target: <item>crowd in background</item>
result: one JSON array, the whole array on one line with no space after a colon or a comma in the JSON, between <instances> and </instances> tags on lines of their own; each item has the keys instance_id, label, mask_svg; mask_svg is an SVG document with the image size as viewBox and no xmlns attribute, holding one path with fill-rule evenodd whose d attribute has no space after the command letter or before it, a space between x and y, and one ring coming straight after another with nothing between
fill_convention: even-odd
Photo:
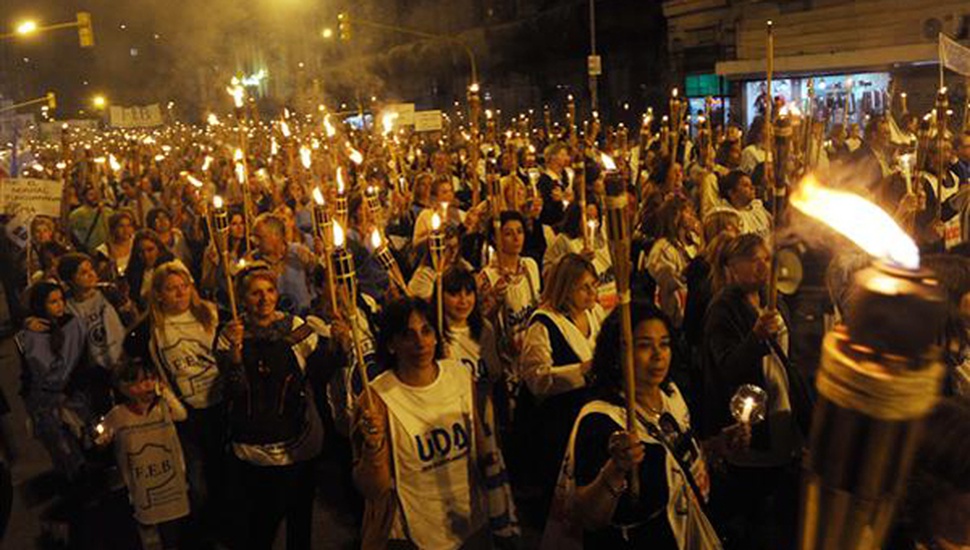
<instances>
[{"instance_id":1,"label":"crowd in background","mask_svg":"<svg viewBox=\"0 0 970 550\"><path fill-rule=\"evenodd\" d=\"M749 126L708 124L601 128L598 118L579 131L574 120L541 128L516 118L504 129L491 117L480 135L449 124L436 133L340 127L332 135L330 117L285 115L267 124L244 116L196 127L176 123L153 131L66 132L60 144L35 143L20 175L64 181L62 216L34 216L21 240L8 236L1 278L20 330L21 388L4 388L24 399L33 432L62 476L71 544L79 548L271 548L283 523L287 549L310 548L316 493L335 492L365 548L471 548L584 545L590 548L791 548L795 543L801 463L811 418L815 364L798 364L796 289L772 310L766 301L774 252L785 246L815 259L828 319L845 315L850 275L869 259L834 234L776 230L806 224L779 193L813 171L821 181L860 193L883 207L910 233L946 288L949 304L946 334L940 336L947 367L944 404L934 413L894 540L900 549L967 543L969 438L970 340L970 132L935 135L916 118L872 115L860 126L797 122L775 112ZM606 182L623 183L632 235L632 342L624 341L616 309L621 296L608 222ZM745 383L767 392L763 422L741 424L730 414L730 397ZM634 347L637 430L627 433L621 354L624 345ZM354 286L347 285L346 256L353 258ZM629 491L630 471L638 474L639 494ZM340 225L339 239L320 229Z\"/></svg>"}]
</instances>

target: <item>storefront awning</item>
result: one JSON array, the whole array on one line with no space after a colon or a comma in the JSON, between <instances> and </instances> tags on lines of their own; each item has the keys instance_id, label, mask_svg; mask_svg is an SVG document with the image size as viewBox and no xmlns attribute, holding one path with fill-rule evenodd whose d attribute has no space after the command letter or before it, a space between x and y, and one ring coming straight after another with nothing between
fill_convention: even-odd
<instances>
[{"instance_id":1,"label":"storefront awning","mask_svg":"<svg viewBox=\"0 0 970 550\"><path fill-rule=\"evenodd\" d=\"M812 73L882 68L898 64L938 62L938 45L934 43L861 49L821 54L812 54L793 56L775 57L773 70L777 73ZM735 79L751 75L764 75L767 62L763 59L749 60L724 61L716 63L716 74Z\"/></svg>"}]
</instances>

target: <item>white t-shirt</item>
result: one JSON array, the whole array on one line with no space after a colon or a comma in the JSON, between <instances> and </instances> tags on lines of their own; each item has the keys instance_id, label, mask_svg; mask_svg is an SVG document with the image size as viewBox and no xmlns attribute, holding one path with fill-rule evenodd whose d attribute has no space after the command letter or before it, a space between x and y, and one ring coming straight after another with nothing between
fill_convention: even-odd
<instances>
[{"instance_id":1,"label":"white t-shirt","mask_svg":"<svg viewBox=\"0 0 970 550\"><path fill-rule=\"evenodd\" d=\"M541 294L541 280L538 267L534 260L523 256L519 261L519 270L514 274L506 276L499 269L495 263L485 268L484 273L489 283L493 288L504 276L509 279L504 301L504 306L506 310L505 320L509 325L506 330L511 329L509 332L520 341L527 327L529 319L536 308Z\"/></svg>"},{"instance_id":2,"label":"white t-shirt","mask_svg":"<svg viewBox=\"0 0 970 550\"><path fill-rule=\"evenodd\" d=\"M409 540L419 547L447 550L460 548L463 543L486 525L487 508L476 471L475 413L472 375L457 361L443 360L438 362L439 372L434 382L424 388L405 385L393 371L385 372L373 381L372 387L387 406L395 490L398 502L391 528L390 539Z\"/></svg>"},{"instance_id":3,"label":"white t-shirt","mask_svg":"<svg viewBox=\"0 0 970 550\"><path fill-rule=\"evenodd\" d=\"M459 361L468 368L476 380L485 377L493 381L498 380L502 373L502 367L497 352L494 329L488 320L484 320L479 340L474 338L468 325L461 327L448 327L449 337L446 348L448 358Z\"/></svg>"},{"instance_id":4,"label":"white t-shirt","mask_svg":"<svg viewBox=\"0 0 970 550\"><path fill-rule=\"evenodd\" d=\"M189 500L187 491L186 470L181 446L169 406L162 398L143 415L139 415L123 404L114 406L106 416L104 422L105 427L114 433L114 448L118 467L129 492L129 498L136 520L143 525L154 525L189 515Z\"/></svg>"},{"instance_id":5,"label":"white t-shirt","mask_svg":"<svg viewBox=\"0 0 970 550\"><path fill-rule=\"evenodd\" d=\"M195 409L204 409L219 403L223 400L221 380L214 353L215 335L215 326L208 332L191 312L165 317L163 327L157 327L153 332L150 349L154 362L165 369L176 393L184 403ZM217 315L214 307L211 307L214 316Z\"/></svg>"}]
</instances>

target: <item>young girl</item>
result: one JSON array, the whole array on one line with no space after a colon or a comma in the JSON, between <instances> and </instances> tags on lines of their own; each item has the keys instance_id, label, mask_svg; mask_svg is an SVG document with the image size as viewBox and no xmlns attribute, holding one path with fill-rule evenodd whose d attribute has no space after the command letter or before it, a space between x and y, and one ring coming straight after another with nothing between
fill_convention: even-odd
<instances>
[{"instance_id":1,"label":"young girl","mask_svg":"<svg viewBox=\"0 0 970 550\"><path fill-rule=\"evenodd\" d=\"M30 287L27 293L29 312L34 319L42 320L36 330L26 329L17 334L16 342L24 361L22 392L27 410L34 425L34 431L51 457L56 469L71 480L85 462L76 429L85 424L88 416L84 399L72 399L69 387L72 376L83 358L86 347L84 329L80 320L68 310L61 285L52 281L42 281ZM68 427L73 419L74 431Z\"/></svg>"},{"instance_id":2,"label":"young girl","mask_svg":"<svg viewBox=\"0 0 970 550\"><path fill-rule=\"evenodd\" d=\"M157 377L147 369L144 362L135 359L122 366L118 373L118 387L126 402L114 406L95 430L99 433L98 444L106 444L113 441L117 463L128 492L144 550L178 548L179 520L190 514L184 461L181 447L174 423L186 419L186 410L167 386L160 383Z\"/></svg>"}]
</instances>

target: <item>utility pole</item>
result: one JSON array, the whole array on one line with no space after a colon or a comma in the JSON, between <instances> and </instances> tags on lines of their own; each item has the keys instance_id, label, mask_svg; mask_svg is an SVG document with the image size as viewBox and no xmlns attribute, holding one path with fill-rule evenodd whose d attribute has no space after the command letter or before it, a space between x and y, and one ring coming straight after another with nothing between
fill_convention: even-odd
<instances>
[{"instance_id":1,"label":"utility pole","mask_svg":"<svg viewBox=\"0 0 970 550\"><path fill-rule=\"evenodd\" d=\"M587 70L589 78L589 85L591 105L592 111L598 111L598 77L602 72L601 57L597 55L596 42L595 11L595 0L589 0L589 19L590 41L590 54L587 60Z\"/></svg>"}]
</instances>

